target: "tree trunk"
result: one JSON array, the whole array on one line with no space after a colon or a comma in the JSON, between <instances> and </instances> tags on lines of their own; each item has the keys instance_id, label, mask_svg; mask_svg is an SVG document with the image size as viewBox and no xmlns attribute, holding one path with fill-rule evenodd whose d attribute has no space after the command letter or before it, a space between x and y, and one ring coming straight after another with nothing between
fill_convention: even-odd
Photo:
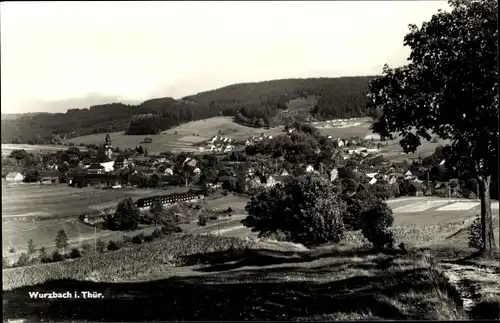
<instances>
[{"instance_id":1,"label":"tree trunk","mask_svg":"<svg viewBox=\"0 0 500 323\"><path fill-rule=\"evenodd\" d=\"M493 224L491 206L490 192L491 175L485 176L478 176L478 180L479 190L481 202L481 229L483 245L483 252L490 252L497 247L496 246L493 229Z\"/></svg>"}]
</instances>

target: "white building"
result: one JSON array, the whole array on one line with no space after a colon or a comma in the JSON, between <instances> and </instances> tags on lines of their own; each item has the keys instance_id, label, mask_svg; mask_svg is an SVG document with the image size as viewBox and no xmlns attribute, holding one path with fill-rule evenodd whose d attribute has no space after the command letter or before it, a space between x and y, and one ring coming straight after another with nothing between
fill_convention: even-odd
<instances>
[{"instance_id":1,"label":"white building","mask_svg":"<svg viewBox=\"0 0 500 323\"><path fill-rule=\"evenodd\" d=\"M21 182L24 178L24 177L21 173L17 172L11 172L6 175L5 180L11 182Z\"/></svg>"}]
</instances>

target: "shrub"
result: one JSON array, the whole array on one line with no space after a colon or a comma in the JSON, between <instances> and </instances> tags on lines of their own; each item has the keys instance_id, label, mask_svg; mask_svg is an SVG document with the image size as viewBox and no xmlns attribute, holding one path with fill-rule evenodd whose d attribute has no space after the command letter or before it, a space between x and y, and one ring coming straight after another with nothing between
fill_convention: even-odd
<instances>
[{"instance_id":1,"label":"shrub","mask_svg":"<svg viewBox=\"0 0 500 323\"><path fill-rule=\"evenodd\" d=\"M132 237L128 236L129 235L124 235L123 238L123 242L124 244L131 243L132 243L132 239L133 241Z\"/></svg>"},{"instance_id":2,"label":"shrub","mask_svg":"<svg viewBox=\"0 0 500 323\"><path fill-rule=\"evenodd\" d=\"M478 214L477 216L472 223L469 228L468 245L471 248L475 248L481 250L483 247L482 235L481 230L481 220Z\"/></svg>"},{"instance_id":3,"label":"shrub","mask_svg":"<svg viewBox=\"0 0 500 323\"><path fill-rule=\"evenodd\" d=\"M218 216L216 215L211 215L209 218L209 220L218 220Z\"/></svg>"},{"instance_id":4,"label":"shrub","mask_svg":"<svg viewBox=\"0 0 500 323\"><path fill-rule=\"evenodd\" d=\"M206 226L207 222L206 224L207 221L205 216L204 215L200 215L198 218L198 226Z\"/></svg>"},{"instance_id":5,"label":"shrub","mask_svg":"<svg viewBox=\"0 0 500 323\"><path fill-rule=\"evenodd\" d=\"M162 233L161 229L157 228L152 232L152 236L155 238L157 238L161 237Z\"/></svg>"},{"instance_id":6,"label":"shrub","mask_svg":"<svg viewBox=\"0 0 500 323\"><path fill-rule=\"evenodd\" d=\"M114 251L119 249L119 247L117 243L115 241L111 240L108 242L107 249L109 251Z\"/></svg>"},{"instance_id":7,"label":"shrub","mask_svg":"<svg viewBox=\"0 0 500 323\"><path fill-rule=\"evenodd\" d=\"M174 228L174 232L177 233L179 233L183 232L182 228L178 226L175 226Z\"/></svg>"},{"instance_id":8,"label":"shrub","mask_svg":"<svg viewBox=\"0 0 500 323\"><path fill-rule=\"evenodd\" d=\"M155 238L151 235L147 235L145 236L144 237L144 242L152 242L154 239Z\"/></svg>"},{"instance_id":9,"label":"shrub","mask_svg":"<svg viewBox=\"0 0 500 323\"><path fill-rule=\"evenodd\" d=\"M80 251L76 248L72 248L71 253L70 251L69 258L71 259L75 259L80 257L81 255Z\"/></svg>"},{"instance_id":10,"label":"shrub","mask_svg":"<svg viewBox=\"0 0 500 323\"><path fill-rule=\"evenodd\" d=\"M98 253L102 253L105 252L106 246L105 242L99 239L98 239L96 243L96 249Z\"/></svg>"},{"instance_id":11,"label":"shrub","mask_svg":"<svg viewBox=\"0 0 500 323\"><path fill-rule=\"evenodd\" d=\"M29 256L25 253L23 251L19 257L16 263L16 266L27 266L29 262Z\"/></svg>"},{"instance_id":12,"label":"shrub","mask_svg":"<svg viewBox=\"0 0 500 323\"><path fill-rule=\"evenodd\" d=\"M141 233L137 235L135 235L132 239L132 243L135 244L141 244L144 240L144 235L145 234Z\"/></svg>"},{"instance_id":13,"label":"shrub","mask_svg":"<svg viewBox=\"0 0 500 323\"><path fill-rule=\"evenodd\" d=\"M383 199L381 200L386 200L393 197L394 195L394 190L391 184L389 184L386 182L380 181L370 186L370 191L378 198Z\"/></svg>"},{"instance_id":14,"label":"shrub","mask_svg":"<svg viewBox=\"0 0 500 323\"><path fill-rule=\"evenodd\" d=\"M54 251L52 254L52 262L57 262L65 260L65 259L64 255L63 255L57 251Z\"/></svg>"},{"instance_id":15,"label":"shrub","mask_svg":"<svg viewBox=\"0 0 500 323\"><path fill-rule=\"evenodd\" d=\"M227 213L231 213L233 211L231 207L228 207L226 211Z\"/></svg>"},{"instance_id":16,"label":"shrub","mask_svg":"<svg viewBox=\"0 0 500 323\"><path fill-rule=\"evenodd\" d=\"M411 184L407 181L405 180L403 180L399 182L399 196L409 196L411 191L411 187L410 189Z\"/></svg>"},{"instance_id":17,"label":"shrub","mask_svg":"<svg viewBox=\"0 0 500 323\"><path fill-rule=\"evenodd\" d=\"M477 303L472 309L471 312L472 319L479 320L496 320L500 319L500 300L497 295L496 297L488 297L490 298Z\"/></svg>"},{"instance_id":18,"label":"shrub","mask_svg":"<svg viewBox=\"0 0 500 323\"><path fill-rule=\"evenodd\" d=\"M439 138L436 136L431 139L431 143L438 143L439 142Z\"/></svg>"},{"instance_id":19,"label":"shrub","mask_svg":"<svg viewBox=\"0 0 500 323\"><path fill-rule=\"evenodd\" d=\"M385 202L378 200L362 215L362 232L364 237L373 244L374 248L381 248L386 246L390 247L394 247L394 238L392 233L389 229L392 225L394 221L392 210Z\"/></svg>"},{"instance_id":20,"label":"shrub","mask_svg":"<svg viewBox=\"0 0 500 323\"><path fill-rule=\"evenodd\" d=\"M364 190L360 190L355 194L351 196L344 196L346 204L346 210L342 215L344 223L346 230L352 231L356 231L362 229L362 215L371 208L378 199L374 195L373 193Z\"/></svg>"}]
</instances>

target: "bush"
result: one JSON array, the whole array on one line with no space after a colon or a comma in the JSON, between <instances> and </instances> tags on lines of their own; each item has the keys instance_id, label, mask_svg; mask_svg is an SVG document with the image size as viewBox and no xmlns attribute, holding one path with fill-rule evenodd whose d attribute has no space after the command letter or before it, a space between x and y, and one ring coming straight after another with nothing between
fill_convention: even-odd
<instances>
[{"instance_id":1,"label":"bush","mask_svg":"<svg viewBox=\"0 0 500 323\"><path fill-rule=\"evenodd\" d=\"M152 232L152 236L155 238L160 238L162 234L162 233L161 229L157 228Z\"/></svg>"},{"instance_id":2,"label":"bush","mask_svg":"<svg viewBox=\"0 0 500 323\"><path fill-rule=\"evenodd\" d=\"M390 199L390 198L394 197L394 190L392 185L387 183L387 182L380 181L370 186L370 191L378 198L384 200Z\"/></svg>"},{"instance_id":3,"label":"bush","mask_svg":"<svg viewBox=\"0 0 500 323\"><path fill-rule=\"evenodd\" d=\"M408 181L404 180L403 180L399 182L399 196L409 196L411 191L411 185Z\"/></svg>"},{"instance_id":4,"label":"bush","mask_svg":"<svg viewBox=\"0 0 500 323\"><path fill-rule=\"evenodd\" d=\"M137 235L135 235L132 239L132 243L135 244L141 244L144 240L144 235L145 234L141 233Z\"/></svg>"},{"instance_id":5,"label":"bush","mask_svg":"<svg viewBox=\"0 0 500 323\"><path fill-rule=\"evenodd\" d=\"M155 238L151 235L146 235L144 238L144 242L152 242L154 239Z\"/></svg>"},{"instance_id":6,"label":"bush","mask_svg":"<svg viewBox=\"0 0 500 323\"><path fill-rule=\"evenodd\" d=\"M52 262L57 262L65 260L65 259L64 255L63 255L57 251L54 251L52 254Z\"/></svg>"},{"instance_id":7,"label":"bush","mask_svg":"<svg viewBox=\"0 0 500 323\"><path fill-rule=\"evenodd\" d=\"M72 249L69 254L69 258L71 259L75 259L81 257L81 255L80 251L76 248L72 248Z\"/></svg>"},{"instance_id":8,"label":"bush","mask_svg":"<svg viewBox=\"0 0 500 323\"><path fill-rule=\"evenodd\" d=\"M233 211L231 207L228 207L226 211L226 213L231 213Z\"/></svg>"},{"instance_id":9,"label":"bush","mask_svg":"<svg viewBox=\"0 0 500 323\"><path fill-rule=\"evenodd\" d=\"M483 247L482 235L481 230L481 220L478 214L476 218L470 226L469 229L468 246L471 248L475 248L481 250Z\"/></svg>"},{"instance_id":10,"label":"bush","mask_svg":"<svg viewBox=\"0 0 500 323\"><path fill-rule=\"evenodd\" d=\"M107 249L109 251L114 251L119 249L119 247L117 243L115 241L111 240L108 242Z\"/></svg>"},{"instance_id":11,"label":"bush","mask_svg":"<svg viewBox=\"0 0 500 323\"><path fill-rule=\"evenodd\" d=\"M128 236L129 235L124 235L123 238L123 242L124 244L131 243L132 243L132 239L133 241L132 237Z\"/></svg>"},{"instance_id":12,"label":"bush","mask_svg":"<svg viewBox=\"0 0 500 323\"><path fill-rule=\"evenodd\" d=\"M104 253L106 248L106 246L105 242L99 239L98 239L96 243L96 249L98 253Z\"/></svg>"},{"instance_id":13,"label":"bush","mask_svg":"<svg viewBox=\"0 0 500 323\"><path fill-rule=\"evenodd\" d=\"M393 247L394 245L394 238L392 233L389 229L392 225L394 221L392 210L385 202L378 200L362 215L362 232L364 237L373 244L374 248Z\"/></svg>"},{"instance_id":14,"label":"bush","mask_svg":"<svg viewBox=\"0 0 500 323\"><path fill-rule=\"evenodd\" d=\"M25 253L23 251L19 257L16 263L16 266L22 267L20 266L27 266L29 262L29 256Z\"/></svg>"},{"instance_id":15,"label":"bush","mask_svg":"<svg viewBox=\"0 0 500 323\"><path fill-rule=\"evenodd\" d=\"M182 228L178 226L175 226L174 228L174 232L177 233L179 233L183 232Z\"/></svg>"},{"instance_id":16,"label":"bush","mask_svg":"<svg viewBox=\"0 0 500 323\"><path fill-rule=\"evenodd\" d=\"M472 319L477 320L498 320L500 317L500 300L497 295L497 297L490 297L490 298L477 303L472 309L471 312Z\"/></svg>"},{"instance_id":17,"label":"bush","mask_svg":"<svg viewBox=\"0 0 500 323\"><path fill-rule=\"evenodd\" d=\"M209 218L209 220L218 220L218 216L216 215L211 215Z\"/></svg>"},{"instance_id":18,"label":"bush","mask_svg":"<svg viewBox=\"0 0 500 323\"><path fill-rule=\"evenodd\" d=\"M200 215L198 218L198 226L206 226L207 222L206 224L207 221L205 216L204 215Z\"/></svg>"}]
</instances>

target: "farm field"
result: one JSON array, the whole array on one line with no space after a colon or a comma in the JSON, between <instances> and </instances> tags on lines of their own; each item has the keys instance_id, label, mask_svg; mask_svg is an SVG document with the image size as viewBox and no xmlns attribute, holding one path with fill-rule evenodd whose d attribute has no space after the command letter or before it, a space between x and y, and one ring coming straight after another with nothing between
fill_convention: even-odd
<instances>
[{"instance_id":1,"label":"farm field","mask_svg":"<svg viewBox=\"0 0 500 323\"><path fill-rule=\"evenodd\" d=\"M263 134L275 136L283 133L283 126L267 129L249 127L235 123L232 117L215 117L212 118L189 122L167 130L160 134L147 136L126 135L122 132L109 133L114 147L127 148L134 148L140 145L148 149L148 153L158 153L166 151L181 152L199 152L198 148L193 146L193 144L208 140L222 130L226 132L224 136L239 140L246 139L252 136L259 136ZM318 128L323 135L330 135L341 138L374 136L369 128L371 122L370 118L354 118L346 121L333 120L326 122L315 122L311 124ZM444 142L434 143L423 141L417 152L409 155L402 153L399 143L399 138L387 142L389 146L383 146L385 157L394 162L401 161L405 159L418 157L419 154L425 156L433 152L436 146L448 143ZM69 141L77 145L82 144L99 144L104 142L105 134L93 134L70 139ZM151 137L153 142L149 144L141 143L145 137Z\"/></svg>"},{"instance_id":2,"label":"farm field","mask_svg":"<svg viewBox=\"0 0 500 323\"><path fill-rule=\"evenodd\" d=\"M394 214L394 226L396 233L402 239L408 239L415 243L424 235L431 235L436 233L435 240L422 241L423 244L447 238L455 233L463 227L468 225L473 218L480 213L480 202L462 199L449 199L434 197L405 197L403 198L389 200L388 203L392 209ZM223 223L212 223L196 232L217 233L226 236L243 238L256 235L247 228L243 227L240 222L242 218L235 218ZM498 237L498 223L499 201L492 201L492 211L497 220L494 221L496 237ZM406 232L410 232L408 236Z\"/></svg>"},{"instance_id":3,"label":"farm field","mask_svg":"<svg viewBox=\"0 0 500 323\"><path fill-rule=\"evenodd\" d=\"M245 139L251 136L257 136L263 133L268 133L274 135L282 132L282 128L276 128L268 130L243 126L233 122L232 117L216 117L212 118L186 123L163 132L157 135L142 136L130 135L125 135L124 132L119 132L109 133L114 147L127 148L134 148L140 145L148 149L148 153L158 153L166 151L180 152L184 151L191 152L195 152L199 149L192 145L199 142L205 141L218 134L218 130L223 130L228 131L225 136L235 139ZM70 139L69 141L76 144L84 143L87 144L99 144L104 142L105 134L93 134ZM153 142L149 144L141 143L145 137L151 137Z\"/></svg>"},{"instance_id":4,"label":"farm field","mask_svg":"<svg viewBox=\"0 0 500 323\"><path fill-rule=\"evenodd\" d=\"M191 144L201 141L208 139L209 138L201 137L182 135L169 134L147 135L149 136L141 135L125 135L124 132L114 132L109 133L113 147L120 147L121 149L128 148L133 149L141 145L145 148L147 148L149 153L158 153L167 151L180 152L185 151L194 151L198 149ZM101 134L95 134L82 136L70 139L69 141L78 144L82 143L87 144L94 144L98 145L104 142L105 134L99 133ZM147 137L152 138L152 143L140 143Z\"/></svg>"},{"instance_id":5,"label":"farm field","mask_svg":"<svg viewBox=\"0 0 500 323\"><path fill-rule=\"evenodd\" d=\"M8 155L14 150L19 150L23 149L27 151L36 152L54 152L63 150L67 150L69 148L68 146L56 145L39 145L17 144L3 144L1 145L2 149L2 155ZM86 149L85 147L77 146L77 148L83 151L87 150Z\"/></svg>"},{"instance_id":6,"label":"farm field","mask_svg":"<svg viewBox=\"0 0 500 323\"><path fill-rule=\"evenodd\" d=\"M78 221L77 217L83 213L114 206L122 199L130 196L134 199L147 196L171 193L177 190L141 189L99 190L92 188L72 188L65 185L47 186L20 184L2 184L2 218L29 216L39 217L40 221L29 222L19 221L3 221L2 231L3 253L12 246L17 250L24 250L27 246L27 242L31 237L36 245L50 247L57 232L61 229L65 230L70 240L75 243L83 239L87 239L90 234L93 239L94 229ZM110 233L99 229L98 236ZM43 216L54 216L59 217L43 220Z\"/></svg>"},{"instance_id":7,"label":"farm field","mask_svg":"<svg viewBox=\"0 0 500 323\"><path fill-rule=\"evenodd\" d=\"M179 126L163 132L169 135L172 135L176 133L181 136L186 136L195 134L208 139L218 134L219 130L222 130L226 132L224 136L239 140L242 139L246 139L252 136L260 136L262 133L274 136L283 132L283 127L279 127L268 129L248 127L234 122L232 117L216 117L212 118L195 121L183 124Z\"/></svg>"}]
</instances>

